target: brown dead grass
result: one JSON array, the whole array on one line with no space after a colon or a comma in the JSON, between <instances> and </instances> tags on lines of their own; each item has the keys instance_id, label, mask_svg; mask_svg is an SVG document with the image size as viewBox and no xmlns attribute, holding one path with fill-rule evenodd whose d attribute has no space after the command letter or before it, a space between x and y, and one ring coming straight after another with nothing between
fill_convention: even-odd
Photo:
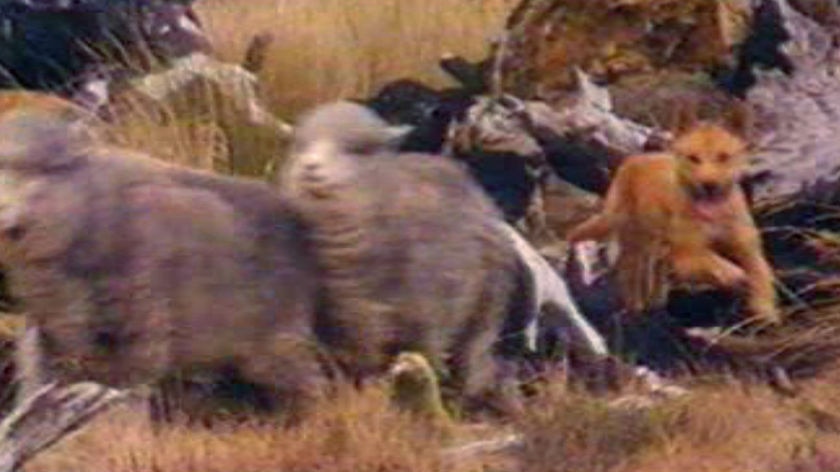
<instances>
[{"instance_id":1,"label":"brown dead grass","mask_svg":"<svg viewBox=\"0 0 840 472\"><path fill-rule=\"evenodd\" d=\"M688 397L666 402L649 409L611 408L602 400L570 394L561 390L550 392L533 405L530 414L523 423L527 441L521 470L528 472L672 472L827 471L840 470L840 422L837 383L823 380L809 385L799 398L784 398L764 387L722 384L697 386Z\"/></svg>"},{"instance_id":2,"label":"brown dead grass","mask_svg":"<svg viewBox=\"0 0 840 472\"><path fill-rule=\"evenodd\" d=\"M69 439L27 466L27 472L88 472L95 470L114 472L185 472L190 471L213 472L264 472L268 471L303 472L320 471L341 472L394 471L436 472L444 470L462 472L482 470L477 462L467 461L452 465L436 453L447 443L446 436L429 428L419 427L414 419L390 407L384 391L373 388L362 393L345 391L323 407L304 425L295 429L283 429L269 422L233 425L211 429L193 429L183 426L173 426L155 434L136 412L126 409L111 412L77 436Z\"/></svg>"},{"instance_id":3,"label":"brown dead grass","mask_svg":"<svg viewBox=\"0 0 840 472\"><path fill-rule=\"evenodd\" d=\"M446 79L436 64L443 52L460 54L472 59L481 59L486 55L489 38L498 33L515 0L367 0L361 1L331 0L250 0L246 2L230 0L206 0L198 3L199 13L221 57L237 62L241 61L247 43L256 32L271 31L276 37L261 80L271 105L281 116L291 119L302 110L315 104L339 98L367 97L389 80L408 77L442 85Z\"/></svg>"},{"instance_id":4,"label":"brown dead grass","mask_svg":"<svg viewBox=\"0 0 840 472\"><path fill-rule=\"evenodd\" d=\"M504 436L509 430L500 426L460 425L446 431L436 430L391 407L384 392L374 387L363 392L346 391L321 407L312 419L296 429L283 429L269 421L236 424L205 429L174 425L154 434L138 414L128 409L112 412L35 460L26 468L27 472L88 472L95 469L113 472L169 472L290 471L364 472L373 471L440 472L494 471L501 472L832 472L840 469L840 382L827 379L806 385L800 398L781 397L765 387L715 384L697 385L690 396L661 403L648 409L617 408L606 398L595 398L555 387L530 403L527 415L517 424L526 439L524 448L501 457L475 457L453 461L437 454L443 448L476 439Z\"/></svg>"},{"instance_id":5,"label":"brown dead grass","mask_svg":"<svg viewBox=\"0 0 840 472\"><path fill-rule=\"evenodd\" d=\"M293 121L300 112L317 104L341 98L364 98L372 95L384 84L397 78L414 78L435 86L446 85L448 78L438 69L438 60L443 53L450 52L474 59L486 57L490 38L498 33L515 0L370 0L349 2L344 0L205 0L196 4L219 57L237 63L242 61L246 47L255 34L269 30L275 37L260 77L260 90L269 109L283 119ZM180 164L249 176L270 178L285 153L286 144L267 130L244 124L242 112L231 108L224 97L224 91L198 85L163 106L128 99L113 135L117 142ZM216 130L222 130L222 139L216 139Z\"/></svg>"}]
</instances>

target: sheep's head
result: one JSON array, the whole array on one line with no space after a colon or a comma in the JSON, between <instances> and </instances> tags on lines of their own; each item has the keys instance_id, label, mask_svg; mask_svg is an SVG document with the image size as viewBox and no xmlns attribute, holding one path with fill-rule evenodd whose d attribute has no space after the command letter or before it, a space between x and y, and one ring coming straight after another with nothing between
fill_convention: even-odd
<instances>
[{"instance_id":1,"label":"sheep's head","mask_svg":"<svg viewBox=\"0 0 840 472\"><path fill-rule=\"evenodd\" d=\"M364 106L344 101L318 106L303 116L295 128L294 133L291 156L282 171L281 181L292 193L297 192L304 188L317 195L326 191L335 184L341 184L352 178L358 168L356 159L395 152L400 141L412 128L405 126L390 126Z\"/></svg>"},{"instance_id":2,"label":"sheep's head","mask_svg":"<svg viewBox=\"0 0 840 472\"><path fill-rule=\"evenodd\" d=\"M6 261L15 257L29 259L45 257L69 243L72 213L70 209L82 203L80 193L75 191L65 177L85 162L85 151L93 142L90 135L86 133L83 125L49 113L23 109L7 112L0 121L0 257Z\"/></svg>"}]
</instances>

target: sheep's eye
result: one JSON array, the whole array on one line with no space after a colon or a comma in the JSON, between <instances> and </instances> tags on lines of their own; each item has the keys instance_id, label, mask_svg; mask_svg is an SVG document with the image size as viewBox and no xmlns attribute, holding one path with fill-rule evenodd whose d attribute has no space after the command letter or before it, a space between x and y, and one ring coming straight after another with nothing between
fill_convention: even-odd
<instances>
[{"instance_id":1,"label":"sheep's eye","mask_svg":"<svg viewBox=\"0 0 840 472\"><path fill-rule=\"evenodd\" d=\"M366 156L376 154L384 148L384 147L381 143L368 141L360 141L347 144L344 151L354 155Z\"/></svg>"}]
</instances>

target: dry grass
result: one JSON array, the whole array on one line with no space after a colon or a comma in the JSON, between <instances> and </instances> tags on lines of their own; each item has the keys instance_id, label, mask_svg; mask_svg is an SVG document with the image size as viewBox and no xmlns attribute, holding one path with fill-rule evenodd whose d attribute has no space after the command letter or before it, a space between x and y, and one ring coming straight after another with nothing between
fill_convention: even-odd
<instances>
[{"instance_id":1,"label":"dry grass","mask_svg":"<svg viewBox=\"0 0 840 472\"><path fill-rule=\"evenodd\" d=\"M673 472L758 472L831 471L840 470L840 421L836 383L824 380L810 385L800 397L793 399L782 397L763 387L736 385L715 385L697 386L690 396L662 404L646 410L611 408L604 401L557 390L548 393L535 404L523 424L527 440L521 470L528 472Z\"/></svg>"},{"instance_id":2,"label":"dry grass","mask_svg":"<svg viewBox=\"0 0 840 472\"><path fill-rule=\"evenodd\" d=\"M220 57L235 63L242 61L246 47L255 34L269 30L276 37L260 76L260 91L269 109L279 117L291 121L302 111L320 103L341 98L362 98L370 96L390 80L409 77L440 86L448 82L436 63L443 53L451 52L475 59L486 57L488 40L499 31L515 0L365 0L350 2L339 0L294 1L290 0L205 0L198 3L199 13ZM168 103L154 105L132 97L123 97L123 112L114 133L115 141L177 163L229 173L270 178L285 152L285 143L269 130L243 124L244 114L229 107L223 92L198 84ZM215 136L217 130L222 130L222 137Z\"/></svg>"},{"instance_id":3,"label":"dry grass","mask_svg":"<svg viewBox=\"0 0 840 472\"><path fill-rule=\"evenodd\" d=\"M213 472L319 471L342 472L395 471L437 472L444 470L462 472L482 470L479 463L466 461L452 467L437 452L447 443L445 436L427 428L418 427L414 419L390 407L383 390L372 389L364 392L344 392L329 404L325 404L312 419L298 429L283 429L269 423L231 425L211 430L174 426L154 435L146 423L128 409L113 412L80 434L68 440L34 462L27 468L27 472L87 472L94 470L117 472L185 472L190 471Z\"/></svg>"},{"instance_id":4,"label":"dry grass","mask_svg":"<svg viewBox=\"0 0 840 472\"><path fill-rule=\"evenodd\" d=\"M451 52L475 59L483 58L487 52L488 40L500 31L507 14L516 2L512 0L308 0L251 0L244 2L229 0L206 0L199 3L199 12L220 55L228 60L239 62L252 35L262 31L272 31L276 39L261 80L272 108L282 116L291 119L302 110L318 103L339 98L367 97L389 80L408 77L442 85L445 79L436 64L442 52Z\"/></svg>"},{"instance_id":5,"label":"dry grass","mask_svg":"<svg viewBox=\"0 0 840 472\"><path fill-rule=\"evenodd\" d=\"M697 386L691 395L646 409L617 408L602 400L555 387L531 403L527 415L518 423L525 437L525 447L504 457L475 457L453 461L437 454L442 448L469 440L504 435L504 429L461 425L454 430L438 431L391 407L383 391L373 388L363 392L345 392L319 409L314 418L298 428L285 430L267 421L199 429L176 425L155 433L132 410L115 411L38 458L25 469L30 472L107 470L113 472L317 471L337 472L400 471L411 472L466 471L583 472L826 472L840 470L840 396L837 381L825 380L810 384L799 398L784 398L763 387L713 385Z\"/></svg>"},{"instance_id":6,"label":"dry grass","mask_svg":"<svg viewBox=\"0 0 840 472\"><path fill-rule=\"evenodd\" d=\"M575 395L558 388L551 391L533 405L529 415L522 421L522 429L526 438L522 470L526 472L541 472L545 471L568 472L586 471L591 472L603 472L612 470L633 456L661 441L665 425L660 422L655 412L639 409L614 409L602 400Z\"/></svg>"}]
</instances>

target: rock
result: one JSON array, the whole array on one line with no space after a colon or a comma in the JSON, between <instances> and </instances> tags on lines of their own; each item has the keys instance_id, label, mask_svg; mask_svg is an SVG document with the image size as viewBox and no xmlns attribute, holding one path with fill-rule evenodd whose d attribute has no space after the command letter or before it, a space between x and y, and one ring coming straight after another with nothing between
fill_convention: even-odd
<instances>
[{"instance_id":1,"label":"rock","mask_svg":"<svg viewBox=\"0 0 840 472\"><path fill-rule=\"evenodd\" d=\"M502 89L522 98L549 100L574 88L573 67L580 67L597 81L613 86L641 77L657 76L663 72L704 73L732 66L735 61L736 46L747 37L750 25L751 9L748 0L548 0L544 1L524 1L511 15L508 24L507 60L502 62L501 79Z\"/></svg>"}]
</instances>

